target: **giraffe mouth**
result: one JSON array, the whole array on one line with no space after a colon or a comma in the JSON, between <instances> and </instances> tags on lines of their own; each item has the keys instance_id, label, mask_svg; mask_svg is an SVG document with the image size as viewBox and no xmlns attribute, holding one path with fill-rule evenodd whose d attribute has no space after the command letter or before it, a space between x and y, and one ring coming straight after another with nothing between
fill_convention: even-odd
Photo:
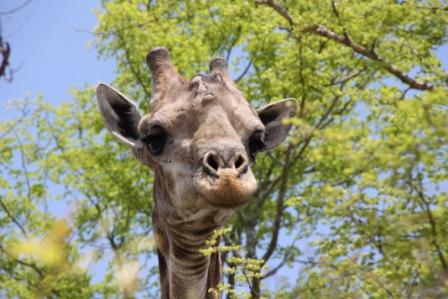
<instances>
[{"instance_id":1,"label":"giraffe mouth","mask_svg":"<svg viewBox=\"0 0 448 299\"><path fill-rule=\"evenodd\" d=\"M210 176L200 171L197 174L194 179L194 185L198 193L202 195L207 201L214 206L225 208L235 208L242 205L250 200L257 188L257 184L253 174L250 170L241 176L233 169L220 169L217 176Z\"/></svg>"}]
</instances>

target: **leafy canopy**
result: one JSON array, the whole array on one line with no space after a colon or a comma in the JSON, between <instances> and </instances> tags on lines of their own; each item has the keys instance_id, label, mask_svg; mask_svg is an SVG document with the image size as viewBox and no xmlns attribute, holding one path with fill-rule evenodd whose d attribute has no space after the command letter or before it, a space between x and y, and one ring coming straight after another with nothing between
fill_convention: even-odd
<instances>
[{"instance_id":1,"label":"leafy canopy","mask_svg":"<svg viewBox=\"0 0 448 299\"><path fill-rule=\"evenodd\" d=\"M448 83L447 68L442 66L440 49L445 49L448 18L446 0L398 1L381 0L361 1L261 0L253 1L181 1L103 0L94 37L99 56L116 60L116 77L112 84L135 100L146 110L150 92L150 76L143 59L149 49L156 46L167 46L177 67L187 78L206 69L208 60L219 55L228 59L239 88L254 106L287 97L295 97L301 106L298 114L290 120L295 126L290 138L280 149L258 158L255 168L260 187L253 201L236 214L224 236L223 249L212 243L207 250L222 250L227 269L221 290L230 297L245 294L252 298L442 298L448 295L448 181L447 153L448 121L447 105ZM0 166L0 296L27 298L34 294L63 298L157 296L158 288L151 248L152 173L132 159L130 153L105 130L96 107L92 87L73 91L71 100L54 107L39 99L19 108L25 117L1 123ZM82 270L80 258L92 255L91 263L108 263L104 275L93 274L93 269ZM65 222L48 211L58 203L71 208ZM58 255L48 257L39 254L41 244L57 246ZM70 229L56 230L61 225Z\"/></svg>"}]
</instances>

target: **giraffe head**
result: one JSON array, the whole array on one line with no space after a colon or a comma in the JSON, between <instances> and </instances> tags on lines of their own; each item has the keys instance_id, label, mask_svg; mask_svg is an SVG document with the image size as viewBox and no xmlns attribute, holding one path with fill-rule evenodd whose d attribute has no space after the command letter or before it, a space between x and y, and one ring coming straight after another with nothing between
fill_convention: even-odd
<instances>
[{"instance_id":1,"label":"giraffe head","mask_svg":"<svg viewBox=\"0 0 448 299\"><path fill-rule=\"evenodd\" d=\"M164 204L165 209L182 214L185 210L189 216L211 208L230 210L248 201L257 188L257 184L251 168L257 153L273 149L285 139L290 128L281 120L293 116L296 110L296 101L291 99L280 101L255 110L248 103L230 78L226 61L220 58L213 59L210 63L210 73L206 75L197 75L189 81L183 79L170 62L168 51L163 48L154 48L147 56L147 61L153 77L151 112L142 116L139 112L137 106L118 91L108 85L100 84L97 89L98 105L107 128L123 142L132 148L136 157L155 171L156 181L168 196L168 202Z\"/></svg>"}]
</instances>

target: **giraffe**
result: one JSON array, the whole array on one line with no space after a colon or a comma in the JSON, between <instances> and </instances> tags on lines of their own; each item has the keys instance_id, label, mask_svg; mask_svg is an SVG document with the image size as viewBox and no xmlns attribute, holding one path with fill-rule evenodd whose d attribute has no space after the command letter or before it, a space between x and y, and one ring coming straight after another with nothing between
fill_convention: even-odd
<instances>
[{"instance_id":1,"label":"giraffe","mask_svg":"<svg viewBox=\"0 0 448 299\"><path fill-rule=\"evenodd\" d=\"M251 168L257 153L273 149L286 138L291 126L284 123L284 119L294 115L298 106L293 98L269 104L257 110L249 105L230 77L227 62L221 58L211 59L209 74L197 75L190 80L185 80L171 63L168 50L164 48L154 48L145 56L152 75L152 88L150 104L150 113L142 116L135 103L109 85L100 82L97 88L97 103L106 128L122 142L129 146L138 160L152 169L154 173L154 204L152 223L158 258L161 294L161 299L202 298L216 298L207 290L217 287L221 280L221 262L219 252L206 257L199 252L216 229L224 225L232 215L234 210L250 200L257 187L257 183Z\"/></svg>"}]
</instances>

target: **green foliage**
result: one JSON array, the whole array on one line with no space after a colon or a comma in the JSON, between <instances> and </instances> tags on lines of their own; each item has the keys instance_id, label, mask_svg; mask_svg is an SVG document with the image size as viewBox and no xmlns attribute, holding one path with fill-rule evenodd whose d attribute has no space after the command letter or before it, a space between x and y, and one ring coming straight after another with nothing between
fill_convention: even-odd
<instances>
[{"instance_id":1,"label":"green foliage","mask_svg":"<svg viewBox=\"0 0 448 299\"><path fill-rule=\"evenodd\" d=\"M261 259L256 259L238 256L241 249L241 245L220 245L220 239L224 237L231 232L232 228L222 228L215 230L210 239L206 241L206 247L200 251L206 256L209 256L215 253L219 252L225 256L230 252L232 252L234 256L230 256L226 259L226 263L230 266L223 268L223 273L226 273L235 277L236 284L250 284L250 280L262 277L263 266L265 262ZM250 292L244 291L236 291L235 286L228 283L220 283L217 289L209 289L208 292L216 295L217 296L225 294L231 298L250 298Z\"/></svg>"},{"instance_id":2,"label":"green foliage","mask_svg":"<svg viewBox=\"0 0 448 299\"><path fill-rule=\"evenodd\" d=\"M204 254L222 250L227 269L221 290L230 296L247 292L254 298L445 298L448 294L448 222L448 101L448 75L437 54L438 47L446 47L447 5L445 0L409 1L372 0L368 1L180 1L104 0L95 34L95 42L100 57L116 59L116 78L112 84L137 101L146 111L150 90L150 77L144 58L150 48L163 45L170 50L174 63L186 78L207 69L207 61L219 55L229 58L234 78L244 75L236 84L254 106L287 97L297 98L300 110L290 121L295 125L290 138L279 150L258 157L254 169L259 182L259 190L251 203L238 212L232 220L231 230L217 232L224 245L210 243ZM124 295L157 296L156 275L150 262L152 190L152 173L135 162L127 148L119 143L105 130L96 107L92 87L73 91L72 99L55 108L41 99L18 104L23 117L0 124L0 296L28 298L38 294L61 298L99 296L113 298ZM22 254L51 234L55 219L47 209L54 204L66 205L71 233L63 238L63 262L70 271L63 271L54 263ZM88 251L94 252L93 261L106 261L109 266L102 280L92 279L91 272L73 270L77 260ZM280 279L283 274L290 278L279 286L269 287L268 279ZM58 281L42 290L38 281ZM129 283L120 284L116 274ZM251 268L254 274L242 278Z\"/></svg>"}]
</instances>

